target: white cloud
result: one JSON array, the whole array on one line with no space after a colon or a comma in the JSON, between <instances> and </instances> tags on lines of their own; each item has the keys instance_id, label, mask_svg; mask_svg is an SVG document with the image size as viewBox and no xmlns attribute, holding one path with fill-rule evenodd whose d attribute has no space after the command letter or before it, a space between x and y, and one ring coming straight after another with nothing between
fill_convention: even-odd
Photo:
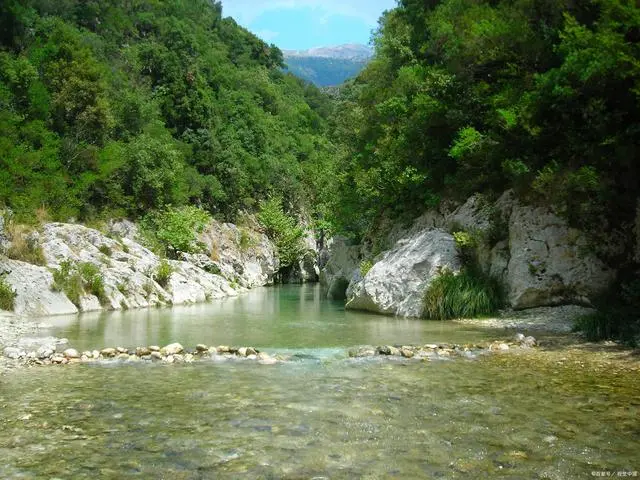
<instances>
[{"instance_id":1,"label":"white cloud","mask_svg":"<svg viewBox=\"0 0 640 480\"><path fill-rule=\"evenodd\" d=\"M269 10L290 9L308 7L320 10L323 17L327 15L341 15L359 18L372 27L376 26L379 17L383 10L395 7L395 0L227 0L223 0L223 14L234 18L241 24L248 26L261 15Z\"/></svg>"},{"instance_id":2,"label":"white cloud","mask_svg":"<svg viewBox=\"0 0 640 480\"><path fill-rule=\"evenodd\" d=\"M253 33L256 35L266 42L271 42L277 38L280 34L279 32L274 31L266 29L262 29L255 32Z\"/></svg>"}]
</instances>

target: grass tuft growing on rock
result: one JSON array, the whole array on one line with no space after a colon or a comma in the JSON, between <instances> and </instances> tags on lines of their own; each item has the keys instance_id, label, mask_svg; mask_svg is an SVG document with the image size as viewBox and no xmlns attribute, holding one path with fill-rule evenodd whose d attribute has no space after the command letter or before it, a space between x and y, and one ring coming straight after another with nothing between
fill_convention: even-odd
<instances>
[{"instance_id":1,"label":"grass tuft growing on rock","mask_svg":"<svg viewBox=\"0 0 640 480\"><path fill-rule=\"evenodd\" d=\"M99 300L102 306L108 304L108 298L105 288L104 279L98 266L88 262L82 263L78 265L68 260L62 262L57 270L52 270L53 278L54 282L51 288L55 291L64 292L71 302L79 308L81 298L86 292L95 295Z\"/></svg>"},{"instance_id":2,"label":"grass tuft growing on rock","mask_svg":"<svg viewBox=\"0 0 640 480\"><path fill-rule=\"evenodd\" d=\"M42 247L39 243L37 235L33 228L25 225L21 225L10 222L6 228L11 243L6 253L8 258L21 261L35 265L46 266L46 261Z\"/></svg>"},{"instance_id":3,"label":"grass tuft growing on rock","mask_svg":"<svg viewBox=\"0 0 640 480\"><path fill-rule=\"evenodd\" d=\"M15 307L16 292L10 284L2 277L0 277L0 310L13 311Z\"/></svg>"},{"instance_id":4,"label":"grass tuft growing on rock","mask_svg":"<svg viewBox=\"0 0 640 480\"><path fill-rule=\"evenodd\" d=\"M61 262L58 269L52 269L53 281L52 289L55 291L62 292L67 296L72 303L78 307L80 306L80 299L84 293L82 276L77 270L75 264L68 260L66 260Z\"/></svg>"},{"instance_id":5,"label":"grass tuft growing on rock","mask_svg":"<svg viewBox=\"0 0 640 480\"><path fill-rule=\"evenodd\" d=\"M581 332L588 341L617 340L632 346L638 346L640 342L640 280L636 279L628 281L622 281L595 302L599 310L594 313L577 318L573 330Z\"/></svg>"},{"instance_id":6,"label":"grass tuft growing on rock","mask_svg":"<svg viewBox=\"0 0 640 480\"><path fill-rule=\"evenodd\" d=\"M435 319L441 320L459 318L471 318L494 314L503 304L503 294L501 285L497 280L474 269L466 268L457 274L447 270L443 271L438 277L433 280L424 297L424 318Z\"/></svg>"},{"instance_id":7,"label":"grass tuft growing on rock","mask_svg":"<svg viewBox=\"0 0 640 480\"><path fill-rule=\"evenodd\" d=\"M155 278L156 282L164 288L167 286L171 276L174 270L172 266L167 262L164 258L160 263L155 274Z\"/></svg>"}]
</instances>

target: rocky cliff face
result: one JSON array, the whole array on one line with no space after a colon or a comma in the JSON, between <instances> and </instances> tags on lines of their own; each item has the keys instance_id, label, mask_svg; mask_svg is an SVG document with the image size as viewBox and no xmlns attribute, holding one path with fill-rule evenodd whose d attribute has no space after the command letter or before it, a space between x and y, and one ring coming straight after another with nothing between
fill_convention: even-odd
<instances>
[{"instance_id":1,"label":"rocky cliff face","mask_svg":"<svg viewBox=\"0 0 640 480\"><path fill-rule=\"evenodd\" d=\"M227 223L212 222L200 236L199 240L204 244L206 253L192 256L184 255L186 259L208 271L219 272L227 278L246 288L273 284L275 276L279 268L279 264L274 246L265 235L250 227L239 227L233 224ZM257 224L251 226L257 227Z\"/></svg>"},{"instance_id":2,"label":"rocky cliff face","mask_svg":"<svg viewBox=\"0 0 640 480\"><path fill-rule=\"evenodd\" d=\"M181 260L168 260L170 275L164 279L160 269L163 260L136 241L138 231L133 223L124 221L110 223L109 235L81 225L56 223L45 224L35 235L44 255L46 266L38 266L0 256L0 272L17 293L15 314L32 316L62 314L103 309L113 310L161 305L193 303L235 295L248 288L272 283L278 266L274 247L263 234L249 229L240 229L234 225L213 222L201 237L206 253L186 256ZM63 286L56 284L53 273L72 265L70 276L88 267L98 277L101 289L82 284L71 293Z\"/></svg>"},{"instance_id":3,"label":"rocky cliff face","mask_svg":"<svg viewBox=\"0 0 640 480\"><path fill-rule=\"evenodd\" d=\"M448 232L464 231L479 239L477 251L480 265L484 271L500 279L506 287L509 305L516 309L565 304L589 304L592 298L602 292L614 281L616 272L594 254L584 233L568 226L564 220L543 208L522 204L510 190L491 205L480 196L473 196L461 206L446 204L438 211L429 211L416 220L408 230L397 226L392 229L387 243L393 247L374 259L375 263L363 279L353 269L361 253L352 246L348 256L343 248L335 250L321 276L326 279L349 279L347 308L351 308L404 316L420 316L423 308L422 299L431 281L438 273L440 267L446 266L454 271L461 266L453 238ZM325 280L326 287L331 287L331 282Z\"/></svg>"},{"instance_id":4,"label":"rocky cliff face","mask_svg":"<svg viewBox=\"0 0 640 480\"><path fill-rule=\"evenodd\" d=\"M328 242L326 248L320 254L321 263L324 265L319 277L321 284L327 291L328 298L341 300L346 298L347 289L351 282L359 280L360 251L360 247L352 245L346 238L340 237L335 237Z\"/></svg>"}]
</instances>

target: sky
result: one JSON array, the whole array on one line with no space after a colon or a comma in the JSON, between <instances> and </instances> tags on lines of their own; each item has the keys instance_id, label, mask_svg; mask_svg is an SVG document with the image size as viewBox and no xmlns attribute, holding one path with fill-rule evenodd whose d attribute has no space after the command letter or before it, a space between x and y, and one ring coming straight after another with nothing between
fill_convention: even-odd
<instances>
[{"instance_id":1,"label":"sky","mask_svg":"<svg viewBox=\"0 0 640 480\"><path fill-rule=\"evenodd\" d=\"M373 30L377 28L377 21L383 11L395 7L397 0L222 0L224 16L231 16L240 24L269 43L273 43L283 50L303 50L315 47L340 45L350 43L368 44Z\"/></svg>"}]
</instances>

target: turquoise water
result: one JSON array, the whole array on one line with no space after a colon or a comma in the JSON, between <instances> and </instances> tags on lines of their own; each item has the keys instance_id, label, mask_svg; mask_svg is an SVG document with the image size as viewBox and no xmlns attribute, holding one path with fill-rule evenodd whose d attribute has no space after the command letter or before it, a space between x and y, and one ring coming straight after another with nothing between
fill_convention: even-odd
<instances>
[{"instance_id":1,"label":"turquoise water","mask_svg":"<svg viewBox=\"0 0 640 480\"><path fill-rule=\"evenodd\" d=\"M448 322L433 322L346 311L342 302L333 302L325 299L319 285L304 285L255 289L239 296L209 303L170 308L91 313L66 317L53 317L44 321L52 327L42 333L68 338L71 345L80 350L114 346L129 348L150 344L163 345L174 342L193 347L200 342L209 345L244 345L267 349L310 349L344 347L366 344L418 344L442 342L472 342L490 338L495 332L459 326Z\"/></svg>"},{"instance_id":2,"label":"turquoise water","mask_svg":"<svg viewBox=\"0 0 640 480\"><path fill-rule=\"evenodd\" d=\"M589 353L564 361L555 354L492 355L470 360L420 362L401 359L345 359L343 346L367 343L418 343L441 340L456 341L494 335L449 324L402 320L344 312L340 305L322 300L315 287L263 289L230 302L178 309L91 316L60 322L56 329L82 348L118 344L131 345L170 341L253 345L274 349L305 349L321 359L262 366L253 361L199 362L192 364L86 364L13 370L0 378L0 479L116 479L129 478L216 479L220 478L307 479L317 478L550 479L592 478L592 472L633 472L640 470L640 391L636 372L591 366ZM131 325L144 319L145 326Z\"/></svg>"}]
</instances>

